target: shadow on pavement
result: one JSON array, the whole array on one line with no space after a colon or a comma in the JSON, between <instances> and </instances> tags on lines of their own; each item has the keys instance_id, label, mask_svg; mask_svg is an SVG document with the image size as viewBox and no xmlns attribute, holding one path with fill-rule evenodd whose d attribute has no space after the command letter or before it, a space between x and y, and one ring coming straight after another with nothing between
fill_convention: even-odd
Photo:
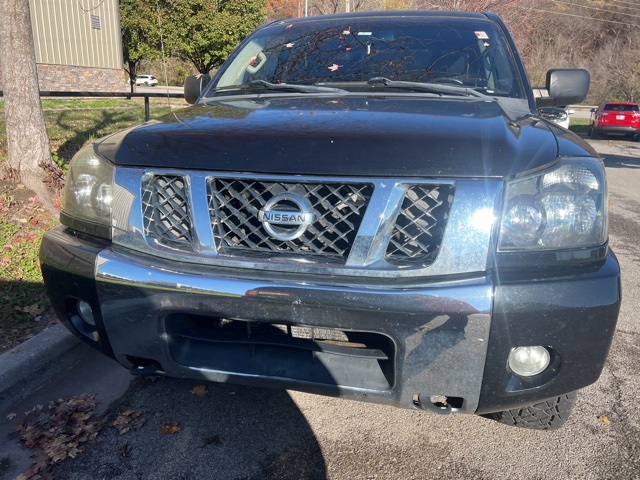
<instances>
[{"instance_id":1,"label":"shadow on pavement","mask_svg":"<svg viewBox=\"0 0 640 480\"><path fill-rule=\"evenodd\" d=\"M608 168L640 168L640 158L637 157L600 153L600 156L603 158L605 166Z\"/></svg>"},{"instance_id":2,"label":"shadow on pavement","mask_svg":"<svg viewBox=\"0 0 640 480\"><path fill-rule=\"evenodd\" d=\"M326 471L324 458L313 432L304 416L285 390L274 390L180 379L158 378L154 381L144 378L136 378L118 406L112 409L100 434L86 445L84 452L74 459L68 459L51 469L55 478L75 479L96 478L123 479L226 479L230 480L287 479L326 479ZM140 410L146 422L140 429L133 429L122 435L111 425L118 415L128 410ZM163 426L174 424L180 428L174 433L162 433ZM193 389L201 385L207 388L203 397L193 393Z\"/></svg>"}]
</instances>

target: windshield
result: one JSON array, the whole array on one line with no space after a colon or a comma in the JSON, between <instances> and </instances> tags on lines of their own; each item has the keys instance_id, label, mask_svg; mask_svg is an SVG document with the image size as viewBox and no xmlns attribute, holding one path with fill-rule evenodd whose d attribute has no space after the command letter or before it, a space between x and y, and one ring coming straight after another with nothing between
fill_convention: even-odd
<instances>
[{"instance_id":1,"label":"windshield","mask_svg":"<svg viewBox=\"0 0 640 480\"><path fill-rule=\"evenodd\" d=\"M468 87L494 95L522 98L522 89L512 56L499 29L489 20L448 17L363 17L346 19L319 19L291 22L279 22L257 31L225 64L205 96L227 95L242 86L257 85L256 80L276 84L321 85L357 88L392 87L391 83L367 82L373 78L382 77L389 80L409 82L438 83Z\"/></svg>"}]
</instances>

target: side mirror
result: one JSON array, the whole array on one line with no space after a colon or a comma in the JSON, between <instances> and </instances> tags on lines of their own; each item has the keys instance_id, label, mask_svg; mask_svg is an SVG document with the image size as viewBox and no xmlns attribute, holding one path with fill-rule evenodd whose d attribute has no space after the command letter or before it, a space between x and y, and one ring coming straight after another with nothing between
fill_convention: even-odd
<instances>
[{"instance_id":1,"label":"side mirror","mask_svg":"<svg viewBox=\"0 0 640 480\"><path fill-rule=\"evenodd\" d=\"M186 101L190 104L195 104L200 95L205 88L208 84L211 79L210 75L206 74L199 74L197 75L192 75L188 76L185 80L184 87L184 97Z\"/></svg>"},{"instance_id":2,"label":"side mirror","mask_svg":"<svg viewBox=\"0 0 640 480\"><path fill-rule=\"evenodd\" d=\"M549 106L565 106L582 102L587 95L590 83L590 74L588 70L582 69L552 69L547 72L546 81L546 88L548 92L548 97L537 99L538 107Z\"/></svg>"}]
</instances>

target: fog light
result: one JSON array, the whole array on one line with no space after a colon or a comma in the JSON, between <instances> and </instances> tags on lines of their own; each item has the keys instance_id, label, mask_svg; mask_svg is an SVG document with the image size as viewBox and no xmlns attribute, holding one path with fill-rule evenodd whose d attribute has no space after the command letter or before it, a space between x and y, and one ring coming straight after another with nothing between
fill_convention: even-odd
<instances>
[{"instance_id":1,"label":"fog light","mask_svg":"<svg viewBox=\"0 0 640 480\"><path fill-rule=\"evenodd\" d=\"M86 302L82 300L78 300L77 305L78 311L82 319L90 325L95 326L95 321L93 313L90 305Z\"/></svg>"},{"instance_id":2,"label":"fog light","mask_svg":"<svg viewBox=\"0 0 640 480\"><path fill-rule=\"evenodd\" d=\"M526 346L513 348L509 354L508 365L515 374L526 377L537 375L545 370L549 366L550 360L550 356L549 352L545 347L539 346Z\"/></svg>"}]
</instances>

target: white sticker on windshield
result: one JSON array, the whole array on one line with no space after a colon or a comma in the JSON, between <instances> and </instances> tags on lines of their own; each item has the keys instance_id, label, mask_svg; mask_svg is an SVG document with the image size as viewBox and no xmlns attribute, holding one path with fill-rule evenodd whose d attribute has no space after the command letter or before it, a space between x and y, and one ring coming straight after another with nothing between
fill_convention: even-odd
<instances>
[{"instance_id":1,"label":"white sticker on windshield","mask_svg":"<svg viewBox=\"0 0 640 480\"><path fill-rule=\"evenodd\" d=\"M476 31L475 34L478 39L487 40L489 39L489 37L486 32L482 31Z\"/></svg>"}]
</instances>

